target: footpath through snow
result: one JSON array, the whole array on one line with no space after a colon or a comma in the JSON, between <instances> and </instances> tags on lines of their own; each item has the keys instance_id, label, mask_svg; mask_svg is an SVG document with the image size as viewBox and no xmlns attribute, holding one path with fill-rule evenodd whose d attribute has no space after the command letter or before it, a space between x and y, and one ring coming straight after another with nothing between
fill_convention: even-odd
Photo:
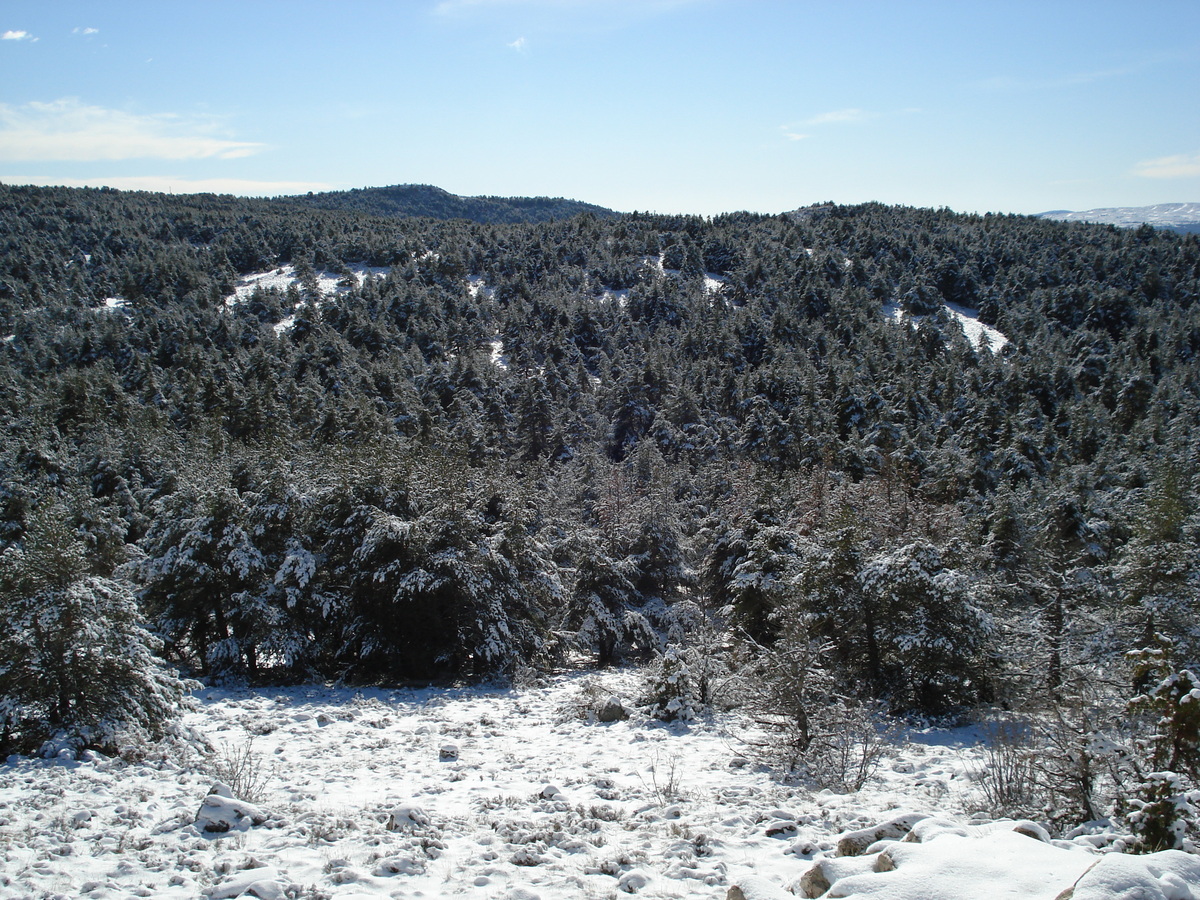
<instances>
[{"instance_id":1,"label":"footpath through snow","mask_svg":"<svg viewBox=\"0 0 1200 900\"><path fill-rule=\"evenodd\" d=\"M217 750L209 758L180 748L168 758L132 762L86 754L82 760L10 758L0 777L0 898L297 898L462 897L516 900L623 897L698 898L816 896L891 898L1055 898L1082 875L1100 886L1076 891L1076 900L1113 900L1139 884L1142 898L1200 900L1200 859L1182 854L1147 857L1102 856L1083 843L1051 842L1030 823L971 823L967 812L979 799L971 776L981 759L972 731L910 734L863 792L845 796L781 784L747 754L745 722L731 713L688 725L666 725L638 715L604 724L578 714L613 694L631 701L639 690L636 673L561 677L545 688L361 690L308 687L246 691L205 690L183 724ZM232 788L212 794L216 761Z\"/></svg>"}]
</instances>

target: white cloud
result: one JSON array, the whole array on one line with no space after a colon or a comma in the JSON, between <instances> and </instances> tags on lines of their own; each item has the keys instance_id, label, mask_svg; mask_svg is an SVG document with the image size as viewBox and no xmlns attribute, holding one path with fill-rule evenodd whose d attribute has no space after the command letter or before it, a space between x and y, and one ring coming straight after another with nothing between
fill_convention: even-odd
<instances>
[{"instance_id":1,"label":"white cloud","mask_svg":"<svg viewBox=\"0 0 1200 900\"><path fill-rule=\"evenodd\" d=\"M35 42L39 40L29 33L23 30L9 30L0 35L0 40L13 41L28 41Z\"/></svg>"},{"instance_id":2,"label":"white cloud","mask_svg":"<svg viewBox=\"0 0 1200 900\"><path fill-rule=\"evenodd\" d=\"M800 133L793 130L788 126L781 126L781 130L785 138L791 141L798 141L807 139L809 135L804 133Z\"/></svg>"},{"instance_id":3,"label":"white cloud","mask_svg":"<svg viewBox=\"0 0 1200 900\"><path fill-rule=\"evenodd\" d=\"M334 190L336 186L325 182L275 181L223 178L197 179L167 175L130 176L85 178L62 178L47 176L0 175L0 183L12 185L61 186L68 187L109 187L122 190L138 190L181 194L204 193L232 194L242 196L275 196Z\"/></svg>"},{"instance_id":4,"label":"white cloud","mask_svg":"<svg viewBox=\"0 0 1200 900\"><path fill-rule=\"evenodd\" d=\"M515 41L508 43L507 47L519 52L523 51L527 43L526 38L522 36L516 39Z\"/></svg>"},{"instance_id":5,"label":"white cloud","mask_svg":"<svg viewBox=\"0 0 1200 900\"><path fill-rule=\"evenodd\" d=\"M809 126L817 126L831 124L849 124L862 122L874 117L873 115L859 108L847 108L823 113L806 120L802 124Z\"/></svg>"},{"instance_id":6,"label":"white cloud","mask_svg":"<svg viewBox=\"0 0 1200 900\"><path fill-rule=\"evenodd\" d=\"M93 35L99 33L99 29L92 27L77 27L72 30L72 34L89 35Z\"/></svg>"},{"instance_id":7,"label":"white cloud","mask_svg":"<svg viewBox=\"0 0 1200 900\"><path fill-rule=\"evenodd\" d=\"M1196 177L1200 176L1200 153L1189 155L1183 154L1142 161L1135 165L1133 174L1142 177L1166 179Z\"/></svg>"},{"instance_id":8,"label":"white cloud","mask_svg":"<svg viewBox=\"0 0 1200 900\"><path fill-rule=\"evenodd\" d=\"M141 115L83 104L77 98L64 98L49 103L33 102L19 106L0 104L0 160L85 161L154 158L179 160L208 158L233 159L251 155L263 149L263 144L226 140L212 135L214 123L168 115Z\"/></svg>"}]
</instances>

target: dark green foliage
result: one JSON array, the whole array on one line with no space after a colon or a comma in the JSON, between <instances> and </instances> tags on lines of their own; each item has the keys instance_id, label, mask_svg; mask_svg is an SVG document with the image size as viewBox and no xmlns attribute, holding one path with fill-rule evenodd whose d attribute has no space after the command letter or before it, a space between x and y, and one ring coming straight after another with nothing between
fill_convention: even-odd
<instances>
[{"instance_id":1,"label":"dark green foliage","mask_svg":"<svg viewBox=\"0 0 1200 900\"><path fill-rule=\"evenodd\" d=\"M23 541L0 552L0 603L5 611L0 621L0 752L33 751L52 738L65 748L95 747L110 751L158 738L180 707L187 685L153 655L161 643L145 629L130 585L121 579L102 576L90 569L85 543L71 526L64 507L46 503L30 513Z\"/></svg>"},{"instance_id":2,"label":"dark green foliage","mask_svg":"<svg viewBox=\"0 0 1200 900\"><path fill-rule=\"evenodd\" d=\"M145 555L129 572L170 653L200 671L252 678L320 676L389 679L502 673L578 645L605 661L654 648L697 607L770 645L784 608L805 619L837 679L908 708L936 709L980 698L991 663L980 608L1007 625L1000 654L1053 687L1082 656L1135 646L1149 623L1176 632L1183 653L1195 606L1194 483L1160 481L1163 459L1194 473L1200 411L1200 242L1189 236L875 205L815 207L784 216L609 216L550 201L465 201L428 188L401 188L274 200L0 186L0 546L20 546L40 496L73 497L90 555L110 571L129 540ZM995 352L969 344L943 302L972 305L1012 343ZM892 302L925 317L915 329L882 314ZM919 590L896 573L901 562L922 572ZM243 276L285 272L251 291Z\"/></svg>"},{"instance_id":3,"label":"dark green foliage","mask_svg":"<svg viewBox=\"0 0 1200 900\"><path fill-rule=\"evenodd\" d=\"M376 216L395 217L425 217L435 219L462 219L482 223L504 224L545 222L588 213L603 218L615 217L617 213L595 205L558 198L461 197L429 185L399 185L387 187L358 189L281 198L287 202L302 208L354 211Z\"/></svg>"}]
</instances>

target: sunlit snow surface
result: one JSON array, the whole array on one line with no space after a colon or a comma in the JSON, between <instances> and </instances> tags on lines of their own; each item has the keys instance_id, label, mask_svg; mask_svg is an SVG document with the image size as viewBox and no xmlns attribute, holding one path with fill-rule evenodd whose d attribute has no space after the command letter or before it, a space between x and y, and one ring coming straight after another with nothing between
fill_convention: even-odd
<instances>
[{"instance_id":1,"label":"sunlit snow surface","mask_svg":"<svg viewBox=\"0 0 1200 900\"><path fill-rule=\"evenodd\" d=\"M300 281L293 266L289 264L266 272L250 274L240 278L234 293L226 299L226 305L232 306L245 301L251 297L256 289L267 289L274 288L284 292L294 284L299 285ZM322 294L336 294L346 292L350 288L341 284L344 275L326 271L317 271L317 285ZM390 271L390 267L374 267L363 264L353 264L347 267L353 275L360 279L365 277L386 275Z\"/></svg>"},{"instance_id":2,"label":"sunlit snow surface","mask_svg":"<svg viewBox=\"0 0 1200 900\"><path fill-rule=\"evenodd\" d=\"M177 749L167 758L136 763L94 756L83 761L12 759L0 770L0 897L236 897L254 883L256 896L534 898L608 898L631 891L650 898L724 898L730 885L753 873L781 886L794 884L816 859L833 856L837 834L885 821L898 808L951 817L961 823L980 799L973 776L982 757L973 730L914 732L892 749L875 779L861 793L844 795L781 783L750 757L752 726L732 713L688 725L659 723L636 713L630 721L598 724L576 715L586 676L562 676L547 687L396 690L307 687L253 691L204 690L184 723L217 749L250 747L267 778L257 806L271 817L262 825L206 836L193 823L213 780L204 757ZM1029 879L1020 869L1023 845L1008 837L904 851L912 861L875 876L855 896L910 897L916 874L949 900L1010 896ZM1023 837L1061 890L1095 854L1080 846L1057 849ZM601 675L592 695L637 697L638 675L622 672Z\"/></svg>"},{"instance_id":3,"label":"sunlit snow surface","mask_svg":"<svg viewBox=\"0 0 1200 900\"><path fill-rule=\"evenodd\" d=\"M1001 332L979 321L977 310L946 302L944 306L950 318L959 323L967 339L975 349L987 349L994 353L999 352L1010 340ZM907 320L911 324L918 323L923 317L906 313L896 302L883 305L884 315L898 322Z\"/></svg>"}]
</instances>

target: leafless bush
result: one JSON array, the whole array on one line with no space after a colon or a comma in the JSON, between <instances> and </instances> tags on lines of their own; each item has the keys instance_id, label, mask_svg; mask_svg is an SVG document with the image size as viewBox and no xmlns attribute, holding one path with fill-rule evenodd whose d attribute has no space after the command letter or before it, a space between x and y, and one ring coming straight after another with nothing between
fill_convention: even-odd
<instances>
[{"instance_id":1,"label":"leafless bush","mask_svg":"<svg viewBox=\"0 0 1200 900\"><path fill-rule=\"evenodd\" d=\"M1027 815L1034 811L1036 804L1036 783L1031 728L1027 722L1011 718L994 718L983 725L985 741L983 758L975 768L973 774L991 813L999 815Z\"/></svg>"},{"instance_id":2,"label":"leafless bush","mask_svg":"<svg viewBox=\"0 0 1200 900\"><path fill-rule=\"evenodd\" d=\"M849 793L859 791L876 772L887 750L893 730L878 709L873 706L835 698L832 702L816 711L813 717L814 735L804 758L804 766L811 778L823 788Z\"/></svg>"},{"instance_id":3,"label":"leafless bush","mask_svg":"<svg viewBox=\"0 0 1200 900\"><path fill-rule=\"evenodd\" d=\"M666 805L685 798L686 794L681 785L681 758L676 754L661 755L656 752L649 770L650 774L649 784L639 775L644 787L652 794L661 805Z\"/></svg>"},{"instance_id":4,"label":"leafless bush","mask_svg":"<svg viewBox=\"0 0 1200 900\"><path fill-rule=\"evenodd\" d=\"M253 738L240 745L234 745L226 742L217 750L209 764L209 773L218 781L226 785L235 797L249 803L258 803L264 798L266 786L272 773L263 767L261 759L253 750Z\"/></svg>"}]
</instances>

